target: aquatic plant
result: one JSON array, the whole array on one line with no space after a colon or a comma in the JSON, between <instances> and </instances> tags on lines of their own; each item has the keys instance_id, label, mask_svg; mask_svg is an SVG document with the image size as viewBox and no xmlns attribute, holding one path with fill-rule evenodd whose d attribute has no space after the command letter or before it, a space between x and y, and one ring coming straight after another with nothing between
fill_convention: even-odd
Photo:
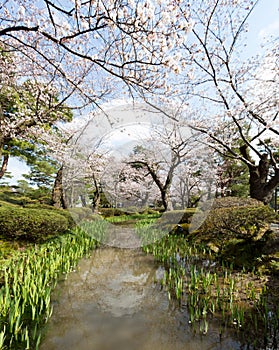
<instances>
[{"instance_id":1,"label":"aquatic plant","mask_svg":"<svg viewBox=\"0 0 279 350\"><path fill-rule=\"evenodd\" d=\"M153 254L156 259L164 264L165 271L162 283L170 298L176 298L180 300L180 304L187 306L189 314L189 321L195 332L198 328L201 333L206 334L210 325L209 320L213 317L220 320L220 338L225 328L232 327L239 331L244 330L251 335L252 342L259 342L261 332L266 342L278 338L279 312L274 303L268 302L268 291L265 285L267 279L255 274L255 269L251 272L234 270L233 263L219 263L213 260L206 247L194 244L183 237L169 234L156 242L143 247L144 252Z\"/></svg>"},{"instance_id":2,"label":"aquatic plant","mask_svg":"<svg viewBox=\"0 0 279 350\"><path fill-rule=\"evenodd\" d=\"M19 252L5 261L1 269L0 290L0 349L37 349L39 345L41 337L41 325L47 322L52 313L51 298L51 293L55 286L59 278L74 270L79 259L98 246L96 240L84 233L81 229L77 228L72 232L58 237L48 242Z\"/></svg>"}]
</instances>

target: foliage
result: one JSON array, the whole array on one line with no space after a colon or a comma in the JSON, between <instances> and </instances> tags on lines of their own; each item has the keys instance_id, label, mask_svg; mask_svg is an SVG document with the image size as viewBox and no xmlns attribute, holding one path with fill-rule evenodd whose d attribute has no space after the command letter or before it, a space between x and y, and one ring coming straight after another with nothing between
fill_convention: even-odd
<instances>
[{"instance_id":1,"label":"foliage","mask_svg":"<svg viewBox=\"0 0 279 350\"><path fill-rule=\"evenodd\" d=\"M43 128L50 129L58 120L65 121L70 121L72 118L72 113L69 108L59 101L58 94L49 86L29 81L27 81L22 84L17 86L0 86L1 110L2 110L1 123L1 129L3 140L1 138L1 148L5 152L15 156L24 156L31 159L36 148L34 143L35 135L33 135L33 142L29 142L32 140L32 132L35 133L39 131L38 128Z\"/></svg>"},{"instance_id":2,"label":"foliage","mask_svg":"<svg viewBox=\"0 0 279 350\"><path fill-rule=\"evenodd\" d=\"M270 208L253 200L242 199L239 204L235 199L229 198L217 201L204 222L198 230L190 234L189 238L196 242L201 242L209 247L209 248L220 256L222 260L232 261L237 265L245 265L251 267L255 262L257 258L262 257L265 240L269 232L269 227L270 223L276 221L276 213Z\"/></svg>"},{"instance_id":3,"label":"foliage","mask_svg":"<svg viewBox=\"0 0 279 350\"><path fill-rule=\"evenodd\" d=\"M120 209L116 208L100 208L100 211L101 215L105 217L105 218L108 217L118 216L125 215L125 212Z\"/></svg>"},{"instance_id":4,"label":"foliage","mask_svg":"<svg viewBox=\"0 0 279 350\"><path fill-rule=\"evenodd\" d=\"M9 188L5 188L0 190L0 200L11 204L20 205L24 205L36 202L37 201L35 201L29 197L17 192L11 192Z\"/></svg>"},{"instance_id":5,"label":"foliage","mask_svg":"<svg viewBox=\"0 0 279 350\"><path fill-rule=\"evenodd\" d=\"M51 303L51 292L55 287L58 279L62 273L66 274L73 270L80 258L87 254L93 249L98 246L97 242L80 230L76 230L68 234L61 236L41 245L32 246L17 252L3 261L1 266L0 285L0 349L38 349L42 334L41 328L48 320L51 316L53 310Z\"/></svg>"},{"instance_id":6,"label":"foliage","mask_svg":"<svg viewBox=\"0 0 279 350\"><path fill-rule=\"evenodd\" d=\"M229 197L217 198L215 199L212 205L212 209L225 208L233 208L249 206L259 206L263 207L263 203L255 199L251 198L246 198L240 197L242 198L237 197L233 197L227 196Z\"/></svg>"},{"instance_id":7,"label":"foliage","mask_svg":"<svg viewBox=\"0 0 279 350\"><path fill-rule=\"evenodd\" d=\"M32 204L27 204L23 206L24 208L29 209L35 209L51 211L60 215L61 215L67 219L69 227L68 225L69 230L70 229L74 227L75 225L73 217L70 211L64 209L60 209L48 204L34 203L30 203Z\"/></svg>"},{"instance_id":8,"label":"foliage","mask_svg":"<svg viewBox=\"0 0 279 350\"><path fill-rule=\"evenodd\" d=\"M54 162L50 157L46 155L46 143L42 137L43 132L55 133L59 132L55 124L59 121L69 122L73 116L72 110L66 105L61 96L59 91L54 88L52 83L43 83L42 80L35 76L30 80L30 76L23 78L15 65L11 65L13 80L5 79L1 80L0 85L0 156L4 156L1 169L0 176L1 178L7 169L8 161L10 156L17 157L24 161L33 168L31 172L31 178L35 183L49 185L49 177L54 171ZM0 50L0 70L2 73L3 65L3 51ZM11 62L17 59L15 53L9 54ZM1 42L0 48L5 47ZM38 176L42 174L48 176Z\"/></svg>"},{"instance_id":9,"label":"foliage","mask_svg":"<svg viewBox=\"0 0 279 350\"><path fill-rule=\"evenodd\" d=\"M31 170L29 174L22 175L28 180L28 182L32 185L36 185L40 188L51 188L53 184L54 180L54 175L57 171L55 162L51 159L49 157L45 157L45 159L40 159L37 155L36 160L36 161L31 164L28 162Z\"/></svg>"},{"instance_id":10,"label":"foliage","mask_svg":"<svg viewBox=\"0 0 279 350\"><path fill-rule=\"evenodd\" d=\"M217 172L218 176L218 186L222 196L228 193L232 196L243 197L248 197L249 193L249 171L247 166L238 160L232 159L223 155L222 159L223 158Z\"/></svg>"},{"instance_id":11,"label":"foliage","mask_svg":"<svg viewBox=\"0 0 279 350\"><path fill-rule=\"evenodd\" d=\"M11 123L17 122L20 117L26 118L25 122L31 119L30 118L38 123L45 123L49 127L57 120L61 119L69 122L72 118L72 113L70 109L64 105L59 103L58 94L50 85L29 80L26 80L25 82L19 85L15 85L11 86L7 85L3 85L0 91L1 105L4 115L9 118ZM57 105L57 109L52 108ZM24 127L23 122L20 126ZM35 115L39 113L41 115Z\"/></svg>"},{"instance_id":12,"label":"foliage","mask_svg":"<svg viewBox=\"0 0 279 350\"><path fill-rule=\"evenodd\" d=\"M150 90L163 85L167 81L166 77L159 75L162 65L168 66L168 70L176 71L175 56L175 45L181 43L182 39L190 28L190 23L181 16L180 9L173 1L159 2L155 1L137 2L132 0L116 2L112 0L107 1L85 2L67 0L60 4L56 4L50 1L44 1L38 6L31 0L23 1L13 0L13 6L4 3L0 10L0 36L5 45L5 50L17 51L18 64L22 72L38 74L46 81L56 82L57 88L62 88L65 98L72 96L74 92L82 94L82 99L75 99L77 103L84 105L92 102L97 103L98 99L115 89L116 80L122 81L131 86Z\"/></svg>"},{"instance_id":13,"label":"foliage","mask_svg":"<svg viewBox=\"0 0 279 350\"><path fill-rule=\"evenodd\" d=\"M93 213L91 208L85 207L78 207L74 208L69 208L68 210L71 215L76 222L79 222L83 220L92 220L97 219L98 215L94 214Z\"/></svg>"},{"instance_id":14,"label":"foliage","mask_svg":"<svg viewBox=\"0 0 279 350\"><path fill-rule=\"evenodd\" d=\"M0 206L0 235L7 239L14 240L39 241L47 240L50 236L54 236L66 232L71 226L70 218L61 210L40 209L22 208L8 205Z\"/></svg>"},{"instance_id":15,"label":"foliage","mask_svg":"<svg viewBox=\"0 0 279 350\"><path fill-rule=\"evenodd\" d=\"M18 186L8 187L9 186L2 187L1 185L0 192L0 200L7 201L5 202L21 205L32 204L51 204L51 190L45 187L39 188L34 188L30 186L26 180L18 180Z\"/></svg>"},{"instance_id":16,"label":"foliage","mask_svg":"<svg viewBox=\"0 0 279 350\"><path fill-rule=\"evenodd\" d=\"M114 224L130 224L128 225L135 224L137 228L138 227L147 222L152 222L159 218L162 215L157 212L154 212L150 213L142 213L124 214L120 216L117 216L107 217L106 220L107 221Z\"/></svg>"},{"instance_id":17,"label":"foliage","mask_svg":"<svg viewBox=\"0 0 279 350\"><path fill-rule=\"evenodd\" d=\"M168 223L181 224L186 223L190 223L192 217L195 213L196 212L196 208L188 208L184 210L176 210L164 212L163 216L162 218L164 222Z\"/></svg>"},{"instance_id":18,"label":"foliage","mask_svg":"<svg viewBox=\"0 0 279 350\"><path fill-rule=\"evenodd\" d=\"M11 178L13 177L10 172L6 171L2 178L0 180L0 187L6 187L8 188L10 181Z\"/></svg>"},{"instance_id":19,"label":"foliage","mask_svg":"<svg viewBox=\"0 0 279 350\"><path fill-rule=\"evenodd\" d=\"M250 207L228 208L213 209L200 229L198 235L206 240L214 238L214 241L222 246L226 241L233 237L250 241L257 238L265 233L268 228L268 223L275 219L275 214L268 206L260 206L256 207Z\"/></svg>"}]
</instances>

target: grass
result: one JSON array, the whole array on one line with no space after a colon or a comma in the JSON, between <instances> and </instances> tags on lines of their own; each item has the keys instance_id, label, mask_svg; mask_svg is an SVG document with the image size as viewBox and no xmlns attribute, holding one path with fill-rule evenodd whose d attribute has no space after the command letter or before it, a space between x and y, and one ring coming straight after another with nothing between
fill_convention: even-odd
<instances>
[{"instance_id":1,"label":"grass","mask_svg":"<svg viewBox=\"0 0 279 350\"><path fill-rule=\"evenodd\" d=\"M162 215L158 213L148 214L142 214L136 213L134 214L128 215L114 216L106 218L105 220L111 223L135 223L138 225L139 223L143 223L145 225L154 221Z\"/></svg>"}]
</instances>

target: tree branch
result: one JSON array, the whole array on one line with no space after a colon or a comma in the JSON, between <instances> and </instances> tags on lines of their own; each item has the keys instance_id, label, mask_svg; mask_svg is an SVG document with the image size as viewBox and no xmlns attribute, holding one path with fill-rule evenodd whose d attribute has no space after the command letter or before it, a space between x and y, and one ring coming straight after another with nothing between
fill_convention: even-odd
<instances>
[{"instance_id":1,"label":"tree branch","mask_svg":"<svg viewBox=\"0 0 279 350\"><path fill-rule=\"evenodd\" d=\"M4 28L5 29L0 30L0 36L2 36L6 35L11 32L22 31L29 31L38 32L39 28L39 26L31 27L29 27L21 25L22 26L16 26Z\"/></svg>"}]
</instances>

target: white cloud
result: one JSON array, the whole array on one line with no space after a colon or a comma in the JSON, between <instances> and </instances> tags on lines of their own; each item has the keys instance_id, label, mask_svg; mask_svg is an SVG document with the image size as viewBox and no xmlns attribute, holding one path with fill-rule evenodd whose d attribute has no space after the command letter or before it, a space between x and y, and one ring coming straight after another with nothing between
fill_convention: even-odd
<instances>
[{"instance_id":1,"label":"white cloud","mask_svg":"<svg viewBox=\"0 0 279 350\"><path fill-rule=\"evenodd\" d=\"M267 37L274 36L278 35L279 29L279 21L276 21L269 24L269 25L261 29L258 35L261 40L265 39Z\"/></svg>"}]
</instances>

